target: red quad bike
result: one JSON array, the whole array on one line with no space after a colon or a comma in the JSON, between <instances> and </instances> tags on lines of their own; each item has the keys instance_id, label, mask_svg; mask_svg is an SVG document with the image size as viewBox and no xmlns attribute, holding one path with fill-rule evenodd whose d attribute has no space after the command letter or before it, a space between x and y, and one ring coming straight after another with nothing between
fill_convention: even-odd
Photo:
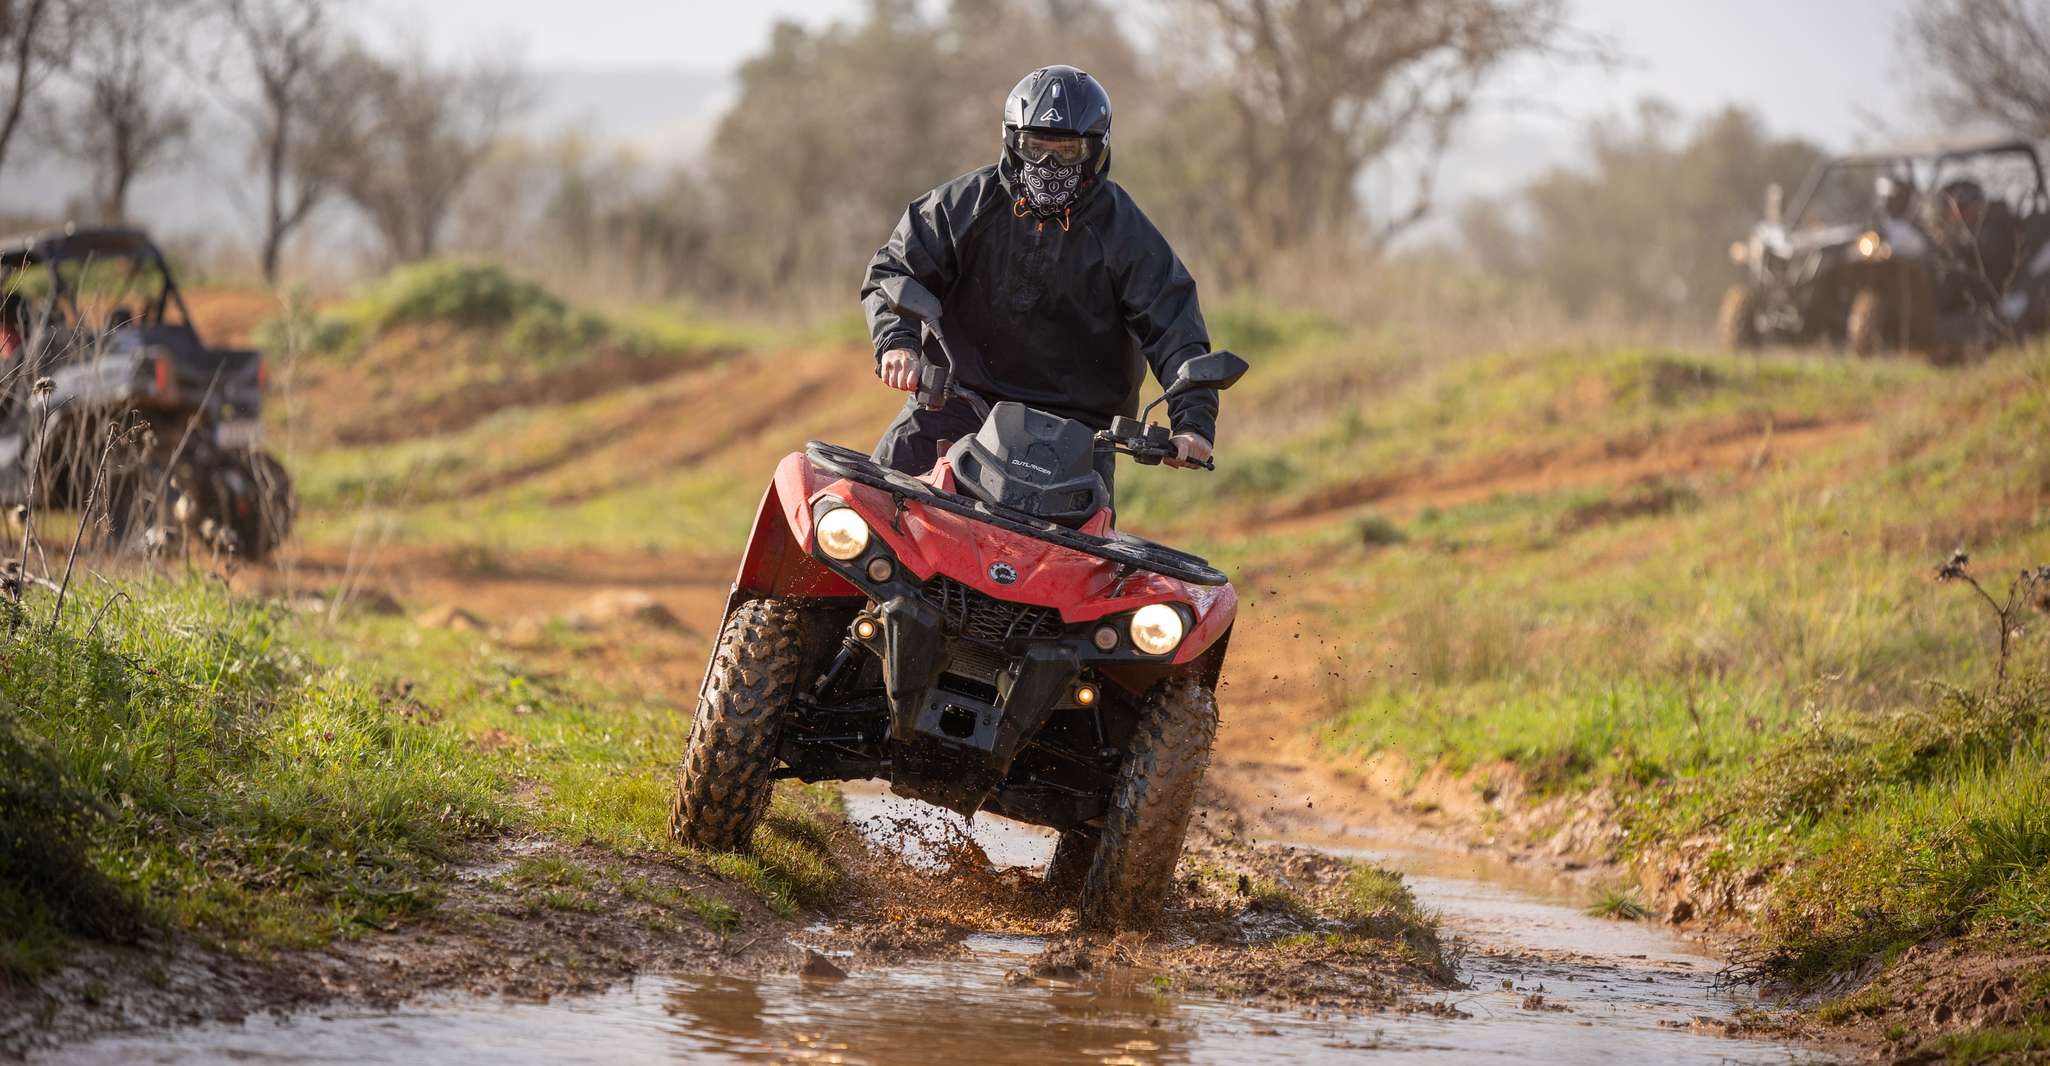
<instances>
[{"instance_id":1,"label":"red quad bike","mask_svg":"<svg viewBox=\"0 0 2050 1066\"><path fill-rule=\"evenodd\" d=\"M909 279L893 279L883 291L899 313L924 323L945 363L924 366L918 399L931 407L961 396L986 417L976 435L956 442L922 478L887 470L860 453L815 441L781 461L760 508L700 693L679 777L670 828L680 842L717 850L746 848L779 778L815 781L886 778L895 792L969 815L983 810L1060 831L1048 880L1079 894L1079 915L1093 927L1144 923L1165 899L1217 725L1216 689L1238 600L1226 576L1199 558L1112 530L1108 491L1093 462L1100 451L1119 451L1149 466L1175 454L1168 429L1145 421L1119 417L1106 432L1007 401L991 407L952 381L936 297ZM1189 389L1230 387L1249 366L1221 350L1188 360L1161 400Z\"/></svg>"}]
</instances>

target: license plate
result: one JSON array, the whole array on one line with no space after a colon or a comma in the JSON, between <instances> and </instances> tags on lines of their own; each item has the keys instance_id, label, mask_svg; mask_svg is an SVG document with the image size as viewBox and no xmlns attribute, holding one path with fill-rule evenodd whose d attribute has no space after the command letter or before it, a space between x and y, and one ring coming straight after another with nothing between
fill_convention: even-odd
<instances>
[{"instance_id":1,"label":"license plate","mask_svg":"<svg viewBox=\"0 0 2050 1066\"><path fill-rule=\"evenodd\" d=\"M257 420L219 423L215 429L216 446L226 449L240 449L256 447L262 441L262 425Z\"/></svg>"}]
</instances>

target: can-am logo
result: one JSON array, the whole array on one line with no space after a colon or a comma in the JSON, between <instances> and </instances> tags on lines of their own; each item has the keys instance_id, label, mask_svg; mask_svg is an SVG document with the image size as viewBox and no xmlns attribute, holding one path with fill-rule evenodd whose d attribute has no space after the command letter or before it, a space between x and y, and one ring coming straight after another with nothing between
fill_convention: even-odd
<instances>
[{"instance_id":1,"label":"can-am logo","mask_svg":"<svg viewBox=\"0 0 2050 1066\"><path fill-rule=\"evenodd\" d=\"M1001 585L1012 585L1018 580L1018 574L1014 567L1006 563L999 562L991 565L988 569L988 574L992 580Z\"/></svg>"}]
</instances>

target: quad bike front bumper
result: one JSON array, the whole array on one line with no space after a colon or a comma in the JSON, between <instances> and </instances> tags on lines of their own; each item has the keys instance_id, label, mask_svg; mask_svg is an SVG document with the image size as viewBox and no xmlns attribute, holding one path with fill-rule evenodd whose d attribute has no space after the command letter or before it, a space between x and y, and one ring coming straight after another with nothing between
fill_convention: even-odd
<instances>
[{"instance_id":1,"label":"quad bike front bumper","mask_svg":"<svg viewBox=\"0 0 2050 1066\"><path fill-rule=\"evenodd\" d=\"M1066 625L1056 610L994 599L941 575L924 580L912 574L877 537L860 557L838 561L813 547L812 557L856 586L870 601L851 624L844 639L874 655L880 663L889 722L888 775L894 791L967 814L980 809L1010 774L1020 755L1058 711L1095 709L1106 682L1142 688L1172 669L1171 656L1146 655L1122 641L1107 650L1094 641L1105 622ZM826 497L816 503L820 513L843 504ZM1106 672L1125 671L1118 682Z\"/></svg>"}]
</instances>

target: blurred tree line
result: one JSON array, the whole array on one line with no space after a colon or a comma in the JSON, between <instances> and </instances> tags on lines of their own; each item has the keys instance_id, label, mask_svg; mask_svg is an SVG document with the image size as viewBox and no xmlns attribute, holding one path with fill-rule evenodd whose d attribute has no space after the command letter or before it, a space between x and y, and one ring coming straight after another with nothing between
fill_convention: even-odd
<instances>
[{"instance_id":1,"label":"blurred tree line","mask_svg":"<svg viewBox=\"0 0 2050 1066\"><path fill-rule=\"evenodd\" d=\"M532 93L516 63L440 61L423 51L373 47L352 30L341 0L0 0L0 175L24 151L54 151L88 167L81 221L127 219L135 177L174 158L199 132L191 119L201 98L224 105L241 137L254 197L254 260L275 280L290 242L318 216L346 220L382 265L453 252L499 256L537 274L620 296L784 305L809 297L843 302L861 267L911 196L998 157L1001 96L1032 65L1070 61L1099 76L1117 104L1111 169L1208 283L1291 289L1307 278L1354 285L1438 211L1437 166L1484 92L1509 68L1607 61L1606 47L1570 24L1570 0L1164 0L1129 9L1102 0L870 0L857 16L811 29L786 22L739 68L735 100L689 163L660 163L570 134L539 140L519 125ZM1726 246L1754 223L1767 183L1796 184L1821 150L1771 133L1758 116L1735 110L1694 119L1653 101L1587 130L1585 163L1548 172L1514 193L1463 207L1452 229L1469 263L1575 312L1704 319L1727 278ZM1902 48L1927 75L1926 95L1949 120L1994 120L2050 135L2050 0L1916 0L1902 20Z\"/></svg>"},{"instance_id":2,"label":"blurred tree line","mask_svg":"<svg viewBox=\"0 0 2050 1066\"><path fill-rule=\"evenodd\" d=\"M1587 130L1587 165L1550 170L1510 196L1471 202L1459 214L1460 231L1466 247L1482 268L1541 287L1570 314L1602 313L1626 319L1708 320L1732 273L1725 249L1762 218L1762 196L1771 182L1793 190L1825 153L1805 140L1773 137L1757 115L1734 107L1692 123L1664 102L1647 100L1629 118L1597 121Z\"/></svg>"},{"instance_id":3,"label":"blurred tree line","mask_svg":"<svg viewBox=\"0 0 2050 1066\"><path fill-rule=\"evenodd\" d=\"M594 159L590 146L573 142L531 151L516 161L530 173L497 186L553 189L537 207L541 245L582 264L599 248L625 257L640 288L700 293L845 292L911 197L999 157L1002 95L1036 63L1068 62L1088 70L1108 87L1118 112L1112 135L1112 172L1205 275L1230 283L1256 280L1266 265L1295 255L1367 260L1429 213L1435 162L1488 80L1516 58L1576 55L1589 48L1564 19L1565 0L1445 0L1425 6L1398 0L1161 0L1149 9L1150 47L1141 48L1111 5L1100 0L955 0L936 10L915 0L872 0L861 18L816 29L781 23L764 51L741 65L737 100L721 121L700 165L652 177L623 158ZM1408 202L1380 204L1363 199L1361 176L1399 153L1420 164Z\"/></svg>"},{"instance_id":4,"label":"blurred tree line","mask_svg":"<svg viewBox=\"0 0 2050 1066\"><path fill-rule=\"evenodd\" d=\"M78 222L121 223L129 220L136 178L173 160L201 132L194 120L207 101L222 104L243 128L247 163L261 189L257 257L266 279L277 279L284 244L324 203L345 202L371 231L387 261L421 258L441 250L458 201L527 99L518 66L498 59L457 65L431 59L424 51L379 52L342 25L339 0L0 0L0 171L24 152L47 152L76 161L90 173L90 188L72 201Z\"/></svg>"},{"instance_id":5,"label":"blurred tree line","mask_svg":"<svg viewBox=\"0 0 2050 1066\"><path fill-rule=\"evenodd\" d=\"M224 99L243 127L252 174L259 183L258 260L275 279L285 243L316 213L340 206L375 239L378 259L394 263L456 249L495 252L570 274L587 267L611 272L638 294L755 295L846 287L909 198L998 156L1001 96L1032 65L1068 61L1096 73L1119 104L1112 168L1178 243L1225 280L1253 280L1274 260L1312 253L1367 260L1431 212L1434 166L1485 85L1517 59L1574 56L1589 49L1566 20L1563 0L1154 0L1135 15L1104 0L871 0L857 17L813 29L785 22L738 71L738 96L699 159L686 166L660 166L568 137L550 144L508 135L527 100L518 70L500 63L461 67L370 48L346 27L340 0L0 0L0 138L0 169L6 166L17 114L34 114L32 142L84 162L95 176L86 211L100 221L126 219L134 176L166 161L192 136L196 97ZM1402 202L1368 202L1361 177L1399 155L1416 179Z\"/></svg>"}]
</instances>

